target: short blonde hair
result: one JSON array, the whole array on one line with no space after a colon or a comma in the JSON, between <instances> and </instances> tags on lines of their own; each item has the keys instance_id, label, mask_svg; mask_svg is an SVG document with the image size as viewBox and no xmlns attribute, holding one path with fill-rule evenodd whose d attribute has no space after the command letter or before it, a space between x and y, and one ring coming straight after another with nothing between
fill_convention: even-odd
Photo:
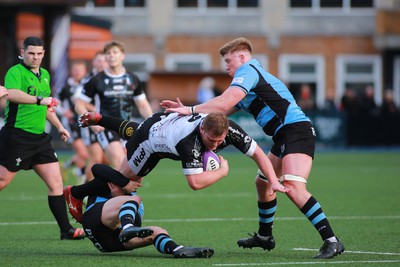
<instances>
[{"instance_id":1,"label":"short blonde hair","mask_svg":"<svg viewBox=\"0 0 400 267\"><path fill-rule=\"evenodd\" d=\"M114 47L118 47L121 51L123 53L125 53L125 45L121 42L115 41L113 41L108 43L104 46L103 51L103 53L106 54L110 49Z\"/></svg>"},{"instance_id":2,"label":"short blonde hair","mask_svg":"<svg viewBox=\"0 0 400 267\"><path fill-rule=\"evenodd\" d=\"M202 124L204 131L213 133L216 136L220 136L228 132L229 126L229 121L226 115L222 113L218 112L213 112L206 116Z\"/></svg>"},{"instance_id":3,"label":"short blonde hair","mask_svg":"<svg viewBox=\"0 0 400 267\"><path fill-rule=\"evenodd\" d=\"M252 53L252 46L251 42L247 39L243 37L240 37L229 42L224 45L219 49L219 53L222 57L227 54L233 52L241 50L246 50Z\"/></svg>"}]
</instances>

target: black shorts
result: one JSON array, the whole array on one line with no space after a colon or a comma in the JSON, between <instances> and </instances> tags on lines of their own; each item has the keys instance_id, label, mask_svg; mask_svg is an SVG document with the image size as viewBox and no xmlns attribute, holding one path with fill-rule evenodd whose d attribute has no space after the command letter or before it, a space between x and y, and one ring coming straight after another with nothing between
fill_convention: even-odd
<instances>
[{"instance_id":1,"label":"black shorts","mask_svg":"<svg viewBox=\"0 0 400 267\"><path fill-rule=\"evenodd\" d=\"M102 202L100 203L96 203L88 210L83 214L82 223L85 232L87 237L92 241L95 247L99 250L103 252L123 251L127 250L119 240L118 237L119 237L120 229L112 230L102 224L101 219L102 211L103 207L106 202Z\"/></svg>"},{"instance_id":2,"label":"black shorts","mask_svg":"<svg viewBox=\"0 0 400 267\"><path fill-rule=\"evenodd\" d=\"M86 128L81 128L81 133L82 139L85 145L88 146L89 146L93 144L98 143L96 133L94 133L90 127L84 127Z\"/></svg>"},{"instance_id":3,"label":"black shorts","mask_svg":"<svg viewBox=\"0 0 400 267\"><path fill-rule=\"evenodd\" d=\"M77 123L73 122L75 123L68 123L67 127L64 125L65 128L69 131L71 136L67 141L67 143L71 144L74 141L82 138L81 132L81 128L79 127Z\"/></svg>"},{"instance_id":4,"label":"black shorts","mask_svg":"<svg viewBox=\"0 0 400 267\"><path fill-rule=\"evenodd\" d=\"M51 144L52 137L48 133L37 134L33 134L17 128L7 127L3 127L0 131L0 164L6 167L10 172L16 172L23 169L26 170L32 169L34 165L58 162L57 156Z\"/></svg>"},{"instance_id":5,"label":"black shorts","mask_svg":"<svg viewBox=\"0 0 400 267\"><path fill-rule=\"evenodd\" d=\"M106 149L109 143L116 141L120 141L121 139L118 133L112 130L105 129L105 130L96 134L97 140L103 149Z\"/></svg>"},{"instance_id":6,"label":"black shorts","mask_svg":"<svg viewBox=\"0 0 400 267\"><path fill-rule=\"evenodd\" d=\"M282 127L273 138L274 143L271 149L271 153L278 157L282 158L288 154L299 153L306 154L314 158L315 147L316 137L315 130L310 122L299 122L297 123L290 124Z\"/></svg>"},{"instance_id":7,"label":"black shorts","mask_svg":"<svg viewBox=\"0 0 400 267\"><path fill-rule=\"evenodd\" d=\"M102 202L97 202L92 205L93 206L89 205L90 208L83 213L82 224L86 235L92 242L96 248L103 252L124 251L133 249L126 249L123 245L119 240L120 229L112 230L105 226L101 221L103 207L106 201ZM142 220L140 215L137 211L135 218L134 226L138 227L142 227ZM87 203L91 203L94 197L90 197Z\"/></svg>"}]
</instances>

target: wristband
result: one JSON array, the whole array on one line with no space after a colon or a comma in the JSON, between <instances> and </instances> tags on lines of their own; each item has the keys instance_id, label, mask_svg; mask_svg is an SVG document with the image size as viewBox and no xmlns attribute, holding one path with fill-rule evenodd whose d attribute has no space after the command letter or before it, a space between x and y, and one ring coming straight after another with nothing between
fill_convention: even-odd
<instances>
[{"instance_id":1,"label":"wristband","mask_svg":"<svg viewBox=\"0 0 400 267\"><path fill-rule=\"evenodd\" d=\"M190 107L191 114L194 114L195 112L195 106L191 106L193 107Z\"/></svg>"}]
</instances>

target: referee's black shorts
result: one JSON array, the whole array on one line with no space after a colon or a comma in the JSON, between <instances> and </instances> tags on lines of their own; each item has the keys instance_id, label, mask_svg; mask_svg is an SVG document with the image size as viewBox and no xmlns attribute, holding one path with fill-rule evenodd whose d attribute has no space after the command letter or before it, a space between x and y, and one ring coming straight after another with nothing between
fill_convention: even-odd
<instances>
[{"instance_id":1,"label":"referee's black shorts","mask_svg":"<svg viewBox=\"0 0 400 267\"><path fill-rule=\"evenodd\" d=\"M57 156L51 144L52 137L48 133L37 134L33 134L17 128L9 127L4 126L0 131L0 164L6 167L9 171L14 172L21 170L27 170L32 169L32 167L38 164L43 164L55 162L59 162Z\"/></svg>"}]
</instances>

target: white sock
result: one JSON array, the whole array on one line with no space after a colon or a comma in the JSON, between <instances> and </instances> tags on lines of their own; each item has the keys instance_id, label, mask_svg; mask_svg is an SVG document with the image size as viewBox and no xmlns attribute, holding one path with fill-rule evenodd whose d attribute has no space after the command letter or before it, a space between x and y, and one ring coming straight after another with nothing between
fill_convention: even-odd
<instances>
[{"instance_id":1,"label":"white sock","mask_svg":"<svg viewBox=\"0 0 400 267\"><path fill-rule=\"evenodd\" d=\"M327 240L331 242L338 242L338 239L334 236L332 237L331 237L325 240Z\"/></svg>"},{"instance_id":2,"label":"white sock","mask_svg":"<svg viewBox=\"0 0 400 267\"><path fill-rule=\"evenodd\" d=\"M128 224L126 225L121 229L124 230L129 227L133 227L135 225L132 224Z\"/></svg>"}]
</instances>

